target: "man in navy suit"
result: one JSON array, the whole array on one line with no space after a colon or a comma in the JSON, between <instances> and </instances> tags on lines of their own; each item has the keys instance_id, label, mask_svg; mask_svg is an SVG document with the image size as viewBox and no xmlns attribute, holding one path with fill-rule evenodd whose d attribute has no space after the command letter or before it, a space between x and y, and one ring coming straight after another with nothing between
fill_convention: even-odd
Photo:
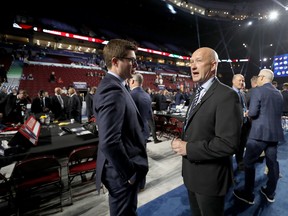
<instances>
[{"instance_id":1,"label":"man in navy suit","mask_svg":"<svg viewBox=\"0 0 288 216\"><path fill-rule=\"evenodd\" d=\"M113 39L104 47L103 52L105 62L108 69L106 76L102 79L94 97L93 105L94 113L98 127L99 139L97 162L96 186L99 191L102 182L109 191L109 207L111 216L130 216L137 215L137 195L139 187L139 183L144 179L148 171L148 160L145 146L144 125L142 118L130 94L125 86L127 79L131 79L136 70L137 64L135 52L137 51L137 47L134 43L120 39Z\"/></svg>"},{"instance_id":2,"label":"man in navy suit","mask_svg":"<svg viewBox=\"0 0 288 216\"><path fill-rule=\"evenodd\" d=\"M230 87L220 82L217 78L218 55L213 49L206 47L197 49L192 55L191 60L191 74L194 82L199 83L199 89L192 96L192 101L187 112L181 139L174 139L171 144L172 148L177 154L182 156L183 161L182 166L182 172L184 183L188 191L190 207L194 216L202 216L206 215L213 216L217 216L224 215L224 208L225 196L233 181L232 160L232 155L235 154L239 146L239 142L243 115L240 109L239 97L235 91Z\"/></svg>"},{"instance_id":3,"label":"man in navy suit","mask_svg":"<svg viewBox=\"0 0 288 216\"><path fill-rule=\"evenodd\" d=\"M129 84L131 91L130 93L143 119L144 125L144 135L146 143L150 135L149 121L153 121L152 105L152 101L150 96L147 92L143 90L142 86L144 81L142 74L138 73L134 73L129 81ZM146 178L140 183L139 187L140 191L144 190L146 182Z\"/></svg>"},{"instance_id":4,"label":"man in navy suit","mask_svg":"<svg viewBox=\"0 0 288 216\"><path fill-rule=\"evenodd\" d=\"M252 91L251 96L248 114L248 116L252 121L251 129L249 134L244 157L245 173L245 183L244 190L234 190L234 195L239 199L249 204L254 204L254 199L255 169L255 163L263 151L265 152L266 164L269 171L267 175L269 177L265 187L261 187L260 192L264 195L268 202L275 202L275 192L279 176L279 164L277 160L277 147L279 141L284 141L284 135L281 122L281 118L283 107L283 98L280 91L275 88L272 84L272 81L274 77L273 71L266 69L262 69L259 73L257 81L257 87Z\"/></svg>"}]
</instances>

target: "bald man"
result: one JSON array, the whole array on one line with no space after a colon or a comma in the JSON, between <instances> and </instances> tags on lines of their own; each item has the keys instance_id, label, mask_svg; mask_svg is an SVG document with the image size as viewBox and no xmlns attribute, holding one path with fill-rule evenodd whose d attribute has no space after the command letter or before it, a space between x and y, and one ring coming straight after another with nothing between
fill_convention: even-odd
<instances>
[{"instance_id":1,"label":"bald man","mask_svg":"<svg viewBox=\"0 0 288 216\"><path fill-rule=\"evenodd\" d=\"M191 73L193 80L199 87L194 95L188 109L181 139L174 139L171 144L173 151L183 157L182 170L184 183L188 191L189 197L190 207L194 216L204 216L202 215L217 216L224 215L224 206L225 196L233 181L231 156L235 153L238 148L242 118L242 115L239 108L239 98L236 92L230 87L220 82L217 78L218 55L213 49L206 47L197 49L192 55L191 60Z\"/></svg>"},{"instance_id":2,"label":"bald man","mask_svg":"<svg viewBox=\"0 0 288 216\"><path fill-rule=\"evenodd\" d=\"M246 149L244 157L245 173L245 184L243 190L234 190L234 194L238 199L251 205L255 204L254 203L255 168L255 164L263 151L265 152L266 164L269 170L268 175L268 180L265 187L261 187L260 191L267 200L269 202L275 202L275 193L279 176L279 164L277 160L277 146L280 141L284 141L284 137L281 120L283 105L283 97L280 91L273 86L272 82L274 78L274 72L268 69L263 69L258 73L257 86L252 92L249 109L248 116L252 121L251 128L246 145Z\"/></svg>"}]
</instances>

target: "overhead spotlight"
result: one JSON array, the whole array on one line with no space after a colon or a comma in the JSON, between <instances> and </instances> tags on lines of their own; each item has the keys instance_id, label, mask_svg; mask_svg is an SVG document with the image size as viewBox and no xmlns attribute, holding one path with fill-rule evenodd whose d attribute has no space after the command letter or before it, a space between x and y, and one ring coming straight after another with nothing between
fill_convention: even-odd
<instances>
[{"instance_id":1,"label":"overhead spotlight","mask_svg":"<svg viewBox=\"0 0 288 216\"><path fill-rule=\"evenodd\" d=\"M270 20L274 20L278 18L279 14L277 11L271 11L269 14L269 18Z\"/></svg>"},{"instance_id":2,"label":"overhead spotlight","mask_svg":"<svg viewBox=\"0 0 288 216\"><path fill-rule=\"evenodd\" d=\"M168 4L167 5L167 6L169 10L172 14L176 14L177 13L172 5Z\"/></svg>"},{"instance_id":3,"label":"overhead spotlight","mask_svg":"<svg viewBox=\"0 0 288 216\"><path fill-rule=\"evenodd\" d=\"M250 21L246 24L249 26L251 26L253 23L254 22Z\"/></svg>"}]
</instances>

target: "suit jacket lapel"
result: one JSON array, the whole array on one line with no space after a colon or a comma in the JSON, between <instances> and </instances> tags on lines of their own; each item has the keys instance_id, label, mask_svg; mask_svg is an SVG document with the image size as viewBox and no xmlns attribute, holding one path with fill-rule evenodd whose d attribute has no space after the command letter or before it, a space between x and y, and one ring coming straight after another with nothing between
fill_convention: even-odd
<instances>
[{"instance_id":1,"label":"suit jacket lapel","mask_svg":"<svg viewBox=\"0 0 288 216\"><path fill-rule=\"evenodd\" d=\"M198 111L202 104L203 103L214 93L214 89L215 89L219 82L218 79L216 79L205 94L201 99L201 100L196 106L192 112L191 116L189 117L188 122L190 122L193 117L197 111Z\"/></svg>"}]
</instances>

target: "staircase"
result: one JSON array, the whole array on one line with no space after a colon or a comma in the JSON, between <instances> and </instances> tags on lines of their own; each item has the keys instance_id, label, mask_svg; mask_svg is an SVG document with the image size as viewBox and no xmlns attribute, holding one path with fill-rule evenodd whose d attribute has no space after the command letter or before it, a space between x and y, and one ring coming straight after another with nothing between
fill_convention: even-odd
<instances>
[{"instance_id":1,"label":"staircase","mask_svg":"<svg viewBox=\"0 0 288 216\"><path fill-rule=\"evenodd\" d=\"M9 93L13 90L11 89L18 89L20 83L20 79L22 74L23 67L23 63L20 61L17 60L13 61L7 73L7 83L3 83L1 87L1 89L4 88L6 88L8 93Z\"/></svg>"}]
</instances>

